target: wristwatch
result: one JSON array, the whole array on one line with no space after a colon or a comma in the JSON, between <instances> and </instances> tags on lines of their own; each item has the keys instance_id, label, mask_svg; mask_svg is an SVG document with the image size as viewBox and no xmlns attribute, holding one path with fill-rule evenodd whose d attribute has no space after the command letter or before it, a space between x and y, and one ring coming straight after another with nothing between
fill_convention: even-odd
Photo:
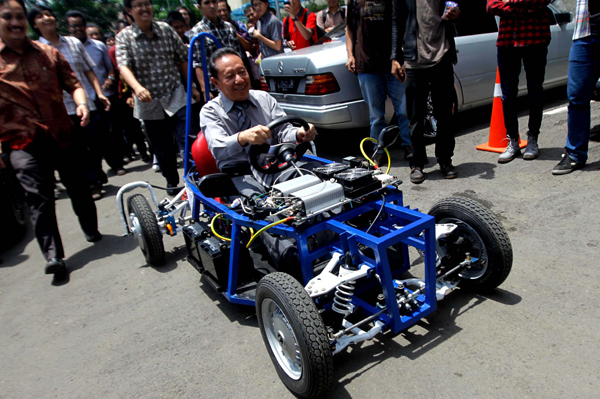
<instances>
[{"instance_id":1,"label":"wristwatch","mask_svg":"<svg viewBox=\"0 0 600 399\"><path fill-rule=\"evenodd\" d=\"M107 77L113 81L117 80L116 79L115 76L110 75Z\"/></svg>"},{"instance_id":2,"label":"wristwatch","mask_svg":"<svg viewBox=\"0 0 600 399\"><path fill-rule=\"evenodd\" d=\"M299 19L297 15L296 17L292 18L293 21L298 21Z\"/></svg>"},{"instance_id":3,"label":"wristwatch","mask_svg":"<svg viewBox=\"0 0 600 399\"><path fill-rule=\"evenodd\" d=\"M87 103L78 103L77 106L82 106L80 105L86 106L89 110L89 107Z\"/></svg>"}]
</instances>

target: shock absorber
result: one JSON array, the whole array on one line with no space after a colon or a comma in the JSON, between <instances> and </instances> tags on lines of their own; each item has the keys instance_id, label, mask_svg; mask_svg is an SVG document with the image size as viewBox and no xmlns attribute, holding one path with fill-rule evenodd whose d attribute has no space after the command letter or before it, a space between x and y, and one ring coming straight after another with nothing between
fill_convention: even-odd
<instances>
[{"instance_id":1,"label":"shock absorber","mask_svg":"<svg viewBox=\"0 0 600 399\"><path fill-rule=\"evenodd\" d=\"M342 315L342 319L346 316L352 312L353 306L351 303L352 298L355 288L355 281L351 280L337 286L334 295L332 310ZM345 265L341 265L339 273L341 277L355 271L350 269Z\"/></svg>"}]
</instances>

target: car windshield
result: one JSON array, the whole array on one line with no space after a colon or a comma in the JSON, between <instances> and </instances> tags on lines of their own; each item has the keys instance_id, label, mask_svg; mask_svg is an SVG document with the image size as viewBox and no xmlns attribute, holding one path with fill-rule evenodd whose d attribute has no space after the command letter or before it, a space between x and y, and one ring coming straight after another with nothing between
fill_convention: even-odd
<instances>
[{"instance_id":1,"label":"car windshield","mask_svg":"<svg viewBox=\"0 0 600 399\"><path fill-rule=\"evenodd\" d=\"M322 44L342 37L345 35L346 25L345 23L341 23L335 27L330 31L327 33L316 42L315 45Z\"/></svg>"}]
</instances>

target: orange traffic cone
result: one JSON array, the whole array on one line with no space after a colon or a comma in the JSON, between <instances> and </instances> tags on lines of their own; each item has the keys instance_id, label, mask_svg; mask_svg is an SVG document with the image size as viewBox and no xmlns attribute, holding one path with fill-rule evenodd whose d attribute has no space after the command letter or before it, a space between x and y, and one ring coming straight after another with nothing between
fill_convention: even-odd
<instances>
[{"instance_id":1,"label":"orange traffic cone","mask_svg":"<svg viewBox=\"0 0 600 399\"><path fill-rule=\"evenodd\" d=\"M508 139L506 135L507 130L505 126L503 114L502 96L502 92L500 84L500 78L498 68L497 71L495 87L492 112L488 142L477 146L476 149L486 151L502 153L506 150L508 143ZM521 140L519 137L519 146L522 148L526 147L528 141Z\"/></svg>"}]
</instances>

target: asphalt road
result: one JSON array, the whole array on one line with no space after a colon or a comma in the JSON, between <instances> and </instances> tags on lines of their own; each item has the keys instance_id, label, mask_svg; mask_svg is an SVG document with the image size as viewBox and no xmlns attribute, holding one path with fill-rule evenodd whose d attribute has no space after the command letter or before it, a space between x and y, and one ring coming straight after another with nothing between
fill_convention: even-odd
<instances>
[{"instance_id":1,"label":"asphalt road","mask_svg":"<svg viewBox=\"0 0 600 399\"><path fill-rule=\"evenodd\" d=\"M475 146L487 141L490 107L460 115L454 164L458 166L459 178L445 181L436 166L431 145L426 181L419 186L408 183L408 169L399 149L392 150L393 172L404 179L405 204L427 211L439 199L454 195L470 197L484 204L500 219L509 234L514 252L513 271L504 284L492 295L482 296L456 291L444 299L436 312L400 335L387 334L336 355L334 381L329 392L329 398L566 398L598 398L600 355L600 313L595 289L600 277L600 211L600 134L593 133L587 168L562 177L551 176L551 168L559 161L566 134L566 100L559 94L549 98L545 111L557 111L544 117L540 141L541 157L533 162L519 159L505 165L496 164L497 154L475 151ZM19 245L1 255L5 262L0 267L0 398L293 398L279 380L264 347L253 308L232 305L199 280L199 274L187 263L183 237L165 238L167 265L158 269L147 266L133 239L121 237L123 230L114 198L119 186L138 179L162 185L165 181L139 160L128 166L131 174L111 178L104 198L97 202L102 241L92 244L85 242L67 198L61 198L56 204L71 280L54 286L43 272L44 263L31 231ZM320 132L320 155L335 158L359 154L355 132ZM600 104L593 103L593 125L600 122ZM522 131L526 131L526 117L519 118Z\"/></svg>"}]
</instances>

